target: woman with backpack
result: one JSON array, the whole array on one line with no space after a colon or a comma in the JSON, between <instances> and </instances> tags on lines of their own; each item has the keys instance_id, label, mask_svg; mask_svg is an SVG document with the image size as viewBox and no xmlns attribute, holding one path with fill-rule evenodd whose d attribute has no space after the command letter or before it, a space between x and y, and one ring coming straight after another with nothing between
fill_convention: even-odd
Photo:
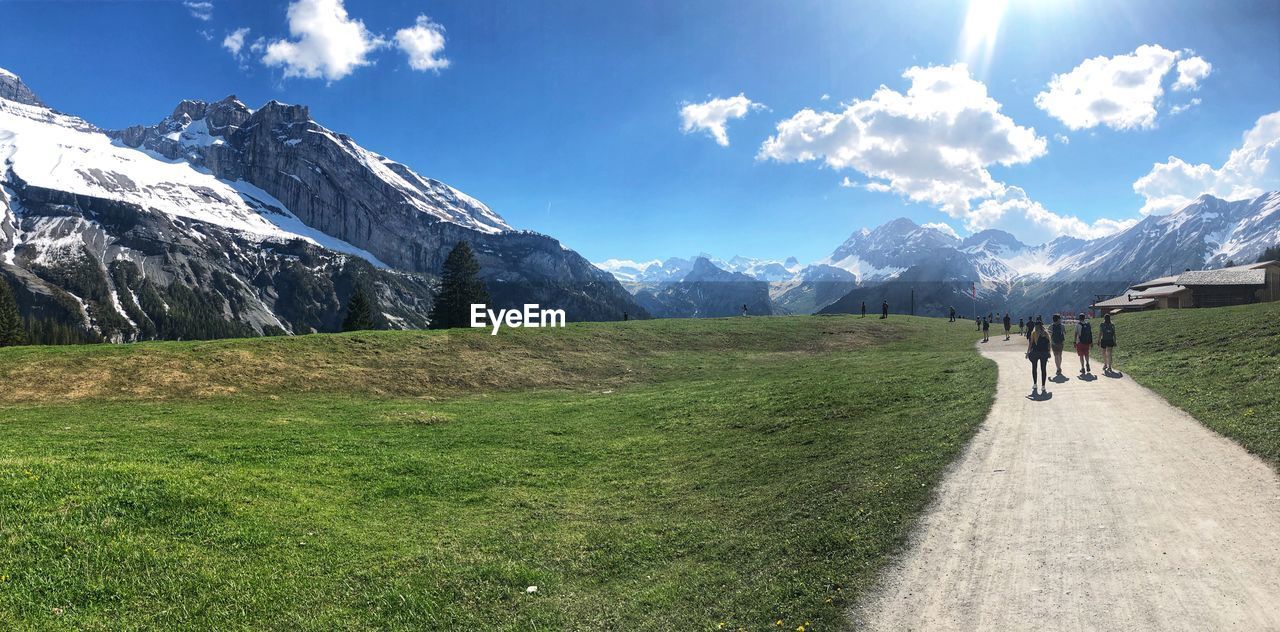
<instances>
[{"instance_id":1,"label":"woman with backpack","mask_svg":"<svg viewBox=\"0 0 1280 632\"><path fill-rule=\"evenodd\" d=\"M1093 334L1090 322L1088 322L1084 313L1078 314L1078 322L1075 329L1075 348L1081 363L1080 375L1091 374L1091 368L1089 362L1089 355L1093 340Z\"/></svg>"},{"instance_id":2,"label":"woman with backpack","mask_svg":"<svg viewBox=\"0 0 1280 632\"><path fill-rule=\"evenodd\" d=\"M1104 316L1104 321L1100 328L1100 339L1099 343L1103 353L1104 365L1104 373L1113 371L1113 351L1116 344L1115 327L1111 320L1110 313Z\"/></svg>"},{"instance_id":3,"label":"woman with backpack","mask_svg":"<svg viewBox=\"0 0 1280 632\"><path fill-rule=\"evenodd\" d=\"M1043 322L1037 322L1032 326L1030 335L1028 339L1028 345L1026 357L1030 360L1032 366L1033 396L1037 394L1036 384L1038 377L1040 390L1047 393L1047 363L1050 356L1051 341L1043 326Z\"/></svg>"}]
</instances>

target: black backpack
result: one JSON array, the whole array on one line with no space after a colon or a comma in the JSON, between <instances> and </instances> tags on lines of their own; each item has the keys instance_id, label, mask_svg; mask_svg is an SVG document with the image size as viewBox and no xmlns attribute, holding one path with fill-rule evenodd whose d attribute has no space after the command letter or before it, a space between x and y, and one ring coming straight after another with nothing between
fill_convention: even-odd
<instances>
[{"instance_id":1,"label":"black backpack","mask_svg":"<svg viewBox=\"0 0 1280 632\"><path fill-rule=\"evenodd\" d=\"M1093 337L1092 328L1090 323L1081 323L1079 326L1079 342L1085 344L1093 344Z\"/></svg>"},{"instance_id":2,"label":"black backpack","mask_svg":"<svg viewBox=\"0 0 1280 632\"><path fill-rule=\"evenodd\" d=\"M1034 346L1036 353L1039 357L1047 357L1050 350L1050 341L1048 336L1042 336L1044 335L1038 337L1034 344Z\"/></svg>"}]
</instances>

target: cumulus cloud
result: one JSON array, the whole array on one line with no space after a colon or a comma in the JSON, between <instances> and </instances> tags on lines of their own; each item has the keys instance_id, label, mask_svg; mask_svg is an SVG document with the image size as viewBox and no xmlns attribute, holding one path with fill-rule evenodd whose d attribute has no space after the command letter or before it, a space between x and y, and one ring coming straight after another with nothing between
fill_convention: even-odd
<instances>
[{"instance_id":1,"label":"cumulus cloud","mask_svg":"<svg viewBox=\"0 0 1280 632\"><path fill-rule=\"evenodd\" d=\"M439 71L449 67L450 61L442 56L445 45L444 27L431 21L426 15L419 15L414 26L404 28L396 32L395 41L398 48L406 54L412 69L419 71Z\"/></svg>"},{"instance_id":2,"label":"cumulus cloud","mask_svg":"<svg viewBox=\"0 0 1280 632\"><path fill-rule=\"evenodd\" d=\"M250 30L247 26L231 32L223 39L222 46L235 56L239 56L240 52L244 47L246 38Z\"/></svg>"},{"instance_id":3,"label":"cumulus cloud","mask_svg":"<svg viewBox=\"0 0 1280 632\"><path fill-rule=\"evenodd\" d=\"M369 58L370 53L387 45L386 40L369 32L362 21L350 18L341 0L296 0L289 5L287 12L289 31L294 40L278 40L268 43L261 61L268 66L283 66L285 77L323 78L332 81L344 78L356 69L374 63Z\"/></svg>"},{"instance_id":4,"label":"cumulus cloud","mask_svg":"<svg viewBox=\"0 0 1280 632\"><path fill-rule=\"evenodd\" d=\"M1212 65L1201 57L1189 57L1178 62L1176 67L1178 76L1173 86L1173 90L1198 90L1199 82L1211 73Z\"/></svg>"},{"instance_id":5,"label":"cumulus cloud","mask_svg":"<svg viewBox=\"0 0 1280 632\"><path fill-rule=\"evenodd\" d=\"M1260 117L1252 128L1244 134L1241 146L1233 150L1219 169L1203 163L1193 165L1173 155L1166 162L1153 165L1151 171L1133 183L1133 190L1145 199L1142 214L1161 214L1175 211L1190 203L1203 193L1230 200L1253 198L1267 191L1280 189L1280 110Z\"/></svg>"},{"instance_id":6,"label":"cumulus cloud","mask_svg":"<svg viewBox=\"0 0 1280 632\"><path fill-rule=\"evenodd\" d=\"M1127 229L1138 222L1134 219L1124 220L1100 219L1091 223L1074 216L1055 213L1029 197L1020 187L1008 186L999 196L985 200L966 219L966 228L975 231L991 228L1000 228L1027 243L1041 243L1063 235L1086 239L1092 239L1112 234Z\"/></svg>"},{"instance_id":7,"label":"cumulus cloud","mask_svg":"<svg viewBox=\"0 0 1280 632\"><path fill-rule=\"evenodd\" d=\"M1054 133L1054 139L1058 142L1062 144L1069 144L1071 139L1067 136L1060 133Z\"/></svg>"},{"instance_id":8,"label":"cumulus cloud","mask_svg":"<svg viewBox=\"0 0 1280 632\"><path fill-rule=\"evenodd\" d=\"M1001 105L988 95L985 85L971 77L964 63L951 66L913 67L902 75L912 83L905 95L882 85L868 100L855 100L838 112L803 110L777 124L776 133L763 142L757 158L782 162L805 162L820 160L833 169L853 169L871 178L879 190L892 190L914 201L933 203L954 216L964 215L972 200L994 196L1004 189L988 172L990 166L1022 164L1046 153L1046 140L1036 135L1034 128L1020 126L1000 111Z\"/></svg>"},{"instance_id":9,"label":"cumulus cloud","mask_svg":"<svg viewBox=\"0 0 1280 632\"><path fill-rule=\"evenodd\" d=\"M757 159L784 162L820 161L831 169L856 171L872 179L863 186L844 176L840 186L859 187L875 192L894 192L912 201L933 204L972 231L997 226L1032 244L1065 234L1090 239L1130 227L1134 221L1100 220L1090 223L1073 216L1056 214L1032 199L1020 188L997 181L988 169L1027 163L1047 152L1047 140L1029 127L1020 126L1001 111L1001 104L989 96L985 85L971 76L966 65L912 67L902 74L911 84L905 94L882 85L869 99L853 101L834 112L805 109L777 124L776 133L763 142Z\"/></svg>"},{"instance_id":10,"label":"cumulus cloud","mask_svg":"<svg viewBox=\"0 0 1280 632\"><path fill-rule=\"evenodd\" d=\"M753 102L742 93L736 96L728 98L717 98L701 103L685 103L681 109L682 131L687 134L697 131L706 131L720 147L729 145L726 127L727 120L743 118L751 111L765 108L762 104Z\"/></svg>"},{"instance_id":11,"label":"cumulus cloud","mask_svg":"<svg viewBox=\"0 0 1280 632\"><path fill-rule=\"evenodd\" d=\"M1100 56L1088 59L1067 73L1054 75L1045 90L1036 95L1034 104L1073 130L1087 129L1102 125L1118 130L1143 129L1154 126L1157 115L1157 105L1164 92L1164 80L1177 63L1179 77L1173 89L1195 89L1198 81L1208 75L1211 67L1207 61L1191 55L1190 51L1171 51L1157 45L1142 45L1131 53L1110 57Z\"/></svg>"},{"instance_id":12,"label":"cumulus cloud","mask_svg":"<svg viewBox=\"0 0 1280 632\"><path fill-rule=\"evenodd\" d=\"M203 21L208 21L212 19L214 7L212 2L208 1L198 1L184 0L183 5L189 12L191 16Z\"/></svg>"},{"instance_id":13,"label":"cumulus cloud","mask_svg":"<svg viewBox=\"0 0 1280 632\"><path fill-rule=\"evenodd\" d=\"M934 223L926 223L922 224L922 227L927 228L932 228L956 239L960 239L960 236L954 228L944 222L936 222Z\"/></svg>"}]
</instances>

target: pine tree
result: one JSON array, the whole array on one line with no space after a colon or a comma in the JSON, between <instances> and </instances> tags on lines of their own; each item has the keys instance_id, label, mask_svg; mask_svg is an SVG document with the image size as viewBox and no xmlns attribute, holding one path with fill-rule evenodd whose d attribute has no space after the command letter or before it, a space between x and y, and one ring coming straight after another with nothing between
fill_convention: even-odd
<instances>
[{"instance_id":1,"label":"pine tree","mask_svg":"<svg viewBox=\"0 0 1280 632\"><path fill-rule=\"evenodd\" d=\"M0 347L20 345L25 343L25 327L19 313L18 308L9 284L4 278L0 276Z\"/></svg>"},{"instance_id":2,"label":"pine tree","mask_svg":"<svg viewBox=\"0 0 1280 632\"><path fill-rule=\"evenodd\" d=\"M375 309L372 300L362 287L357 285L348 303L346 316L342 322L342 331L351 331L375 329L374 315Z\"/></svg>"},{"instance_id":3,"label":"pine tree","mask_svg":"<svg viewBox=\"0 0 1280 632\"><path fill-rule=\"evenodd\" d=\"M1280 245L1279 245L1266 249L1260 256L1257 261L1259 263L1276 260L1280 260Z\"/></svg>"},{"instance_id":4,"label":"pine tree","mask_svg":"<svg viewBox=\"0 0 1280 632\"><path fill-rule=\"evenodd\" d=\"M435 303L430 315L430 327L436 329L470 326L470 305L488 303L489 297L483 280L479 277L480 267L467 243L461 240L451 251L444 262L440 290L435 298Z\"/></svg>"}]
</instances>

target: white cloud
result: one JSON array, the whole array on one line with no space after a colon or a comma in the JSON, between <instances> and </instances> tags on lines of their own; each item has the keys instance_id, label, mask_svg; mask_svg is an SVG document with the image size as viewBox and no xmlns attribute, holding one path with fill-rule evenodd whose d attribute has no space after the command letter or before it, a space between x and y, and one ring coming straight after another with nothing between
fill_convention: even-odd
<instances>
[{"instance_id":1,"label":"white cloud","mask_svg":"<svg viewBox=\"0 0 1280 632\"><path fill-rule=\"evenodd\" d=\"M944 222L938 222L934 223L926 223L922 224L922 227L927 228L932 228L950 236L956 239L960 239L960 236L954 228Z\"/></svg>"},{"instance_id":2,"label":"white cloud","mask_svg":"<svg viewBox=\"0 0 1280 632\"><path fill-rule=\"evenodd\" d=\"M999 228L1012 234L1024 243L1042 243L1064 234L1084 239L1092 239L1112 234L1126 229L1137 223L1136 219L1122 220L1100 219L1090 223L1070 215L1061 215L1047 209L1040 203L1028 197L1022 189L1010 185L1000 196L983 201L966 219L965 227L973 232L989 228Z\"/></svg>"},{"instance_id":3,"label":"white cloud","mask_svg":"<svg viewBox=\"0 0 1280 632\"><path fill-rule=\"evenodd\" d=\"M249 47L250 52L259 53L265 50L266 46L266 39L264 36L260 36L254 40L254 41Z\"/></svg>"},{"instance_id":4,"label":"white cloud","mask_svg":"<svg viewBox=\"0 0 1280 632\"><path fill-rule=\"evenodd\" d=\"M183 5L189 12L191 16L203 21L211 21L214 8L213 2L207 1L200 1L184 0Z\"/></svg>"},{"instance_id":5,"label":"white cloud","mask_svg":"<svg viewBox=\"0 0 1280 632\"><path fill-rule=\"evenodd\" d=\"M1192 165L1173 155L1164 163L1155 163L1149 173L1134 182L1133 189L1146 200L1140 212L1144 214L1160 214L1176 211L1205 193L1229 200L1253 198L1265 192L1280 189L1280 111L1261 116L1252 128L1244 134L1241 146L1233 150L1224 164L1216 169L1205 163Z\"/></svg>"},{"instance_id":6,"label":"white cloud","mask_svg":"<svg viewBox=\"0 0 1280 632\"><path fill-rule=\"evenodd\" d=\"M1054 139L1058 142L1062 144L1070 144L1070 138L1064 134L1058 133L1054 133Z\"/></svg>"},{"instance_id":7,"label":"white cloud","mask_svg":"<svg viewBox=\"0 0 1280 632\"><path fill-rule=\"evenodd\" d=\"M414 26L403 28L396 32L395 37L396 46L407 55L411 68L418 71L439 71L449 67L450 61L442 56L445 45L444 27L431 21L426 15L419 15Z\"/></svg>"},{"instance_id":8,"label":"white cloud","mask_svg":"<svg viewBox=\"0 0 1280 632\"><path fill-rule=\"evenodd\" d=\"M763 142L757 158L782 162L806 162L819 160L834 170L852 169L872 179L863 186L844 176L840 186L859 187L875 192L894 192L913 201L933 204L952 217L961 220L967 231L997 226L1032 244L1066 234L1090 239L1130 227L1135 221L1102 220L1090 223L1073 216L1056 214L1028 197L1022 189L995 180L989 171L993 165L1010 166L1029 162L1047 152L1047 140L1001 112L1001 104L990 97L983 83L972 78L965 64L939 67L912 67L902 75L912 83L905 95L882 85L869 99L850 102L840 112L821 112L806 108L777 124L777 133Z\"/></svg>"},{"instance_id":9,"label":"white cloud","mask_svg":"<svg viewBox=\"0 0 1280 632\"><path fill-rule=\"evenodd\" d=\"M1131 53L1110 57L1100 56L1088 59L1067 73L1054 75L1045 90L1034 98L1037 106L1073 130L1085 129L1103 125L1118 130L1142 129L1154 127L1157 115L1157 104L1164 93L1163 82L1178 60L1179 78L1173 89L1195 88L1198 80L1208 76L1211 65L1200 57L1186 57L1191 51L1171 51L1157 45L1142 45Z\"/></svg>"},{"instance_id":10,"label":"white cloud","mask_svg":"<svg viewBox=\"0 0 1280 632\"><path fill-rule=\"evenodd\" d=\"M243 27L231 32L223 39L222 46L235 56L239 56L241 51L244 46L246 37L251 30L247 27Z\"/></svg>"},{"instance_id":11,"label":"white cloud","mask_svg":"<svg viewBox=\"0 0 1280 632\"><path fill-rule=\"evenodd\" d=\"M1197 90L1199 86L1199 81L1205 78L1211 73L1212 65L1201 57L1189 57L1178 62L1177 67L1178 78L1172 86L1174 90Z\"/></svg>"},{"instance_id":12,"label":"white cloud","mask_svg":"<svg viewBox=\"0 0 1280 632\"><path fill-rule=\"evenodd\" d=\"M350 18L341 0L296 0L288 6L289 33L297 40L275 40L267 45L262 62L269 66L283 66L285 77L325 78L330 81L342 79L359 67L372 64L368 54L388 44L386 40L371 34L360 20Z\"/></svg>"},{"instance_id":13,"label":"white cloud","mask_svg":"<svg viewBox=\"0 0 1280 632\"><path fill-rule=\"evenodd\" d=\"M821 101L826 101L830 99L831 98L829 94L824 93L820 98Z\"/></svg>"},{"instance_id":14,"label":"white cloud","mask_svg":"<svg viewBox=\"0 0 1280 632\"><path fill-rule=\"evenodd\" d=\"M685 103L681 109L682 131L687 134L696 131L706 131L720 146L729 146L729 141L726 129L727 120L742 118L751 111L764 108L761 104L752 101L741 93L736 96L728 98L717 98L701 103Z\"/></svg>"},{"instance_id":15,"label":"white cloud","mask_svg":"<svg viewBox=\"0 0 1280 632\"><path fill-rule=\"evenodd\" d=\"M1198 98L1192 98L1187 103L1174 105L1169 110L1169 115L1171 116L1176 115L1200 104L1201 100Z\"/></svg>"},{"instance_id":16,"label":"white cloud","mask_svg":"<svg viewBox=\"0 0 1280 632\"><path fill-rule=\"evenodd\" d=\"M822 159L831 169L854 169L874 180L867 188L871 190L892 190L914 201L933 203L955 217L967 212L972 200L990 197L1002 191L1004 186L994 180L987 169L993 165L1022 164L1046 153L1046 141L1031 128L1019 126L1000 111L1001 105L988 95L984 84L971 78L964 63L952 66L912 67L902 75L912 82L905 95L881 85L870 99L853 101L840 112L820 112L808 108L777 124L777 132L761 145L757 158L786 162L805 162Z\"/></svg>"}]
</instances>

